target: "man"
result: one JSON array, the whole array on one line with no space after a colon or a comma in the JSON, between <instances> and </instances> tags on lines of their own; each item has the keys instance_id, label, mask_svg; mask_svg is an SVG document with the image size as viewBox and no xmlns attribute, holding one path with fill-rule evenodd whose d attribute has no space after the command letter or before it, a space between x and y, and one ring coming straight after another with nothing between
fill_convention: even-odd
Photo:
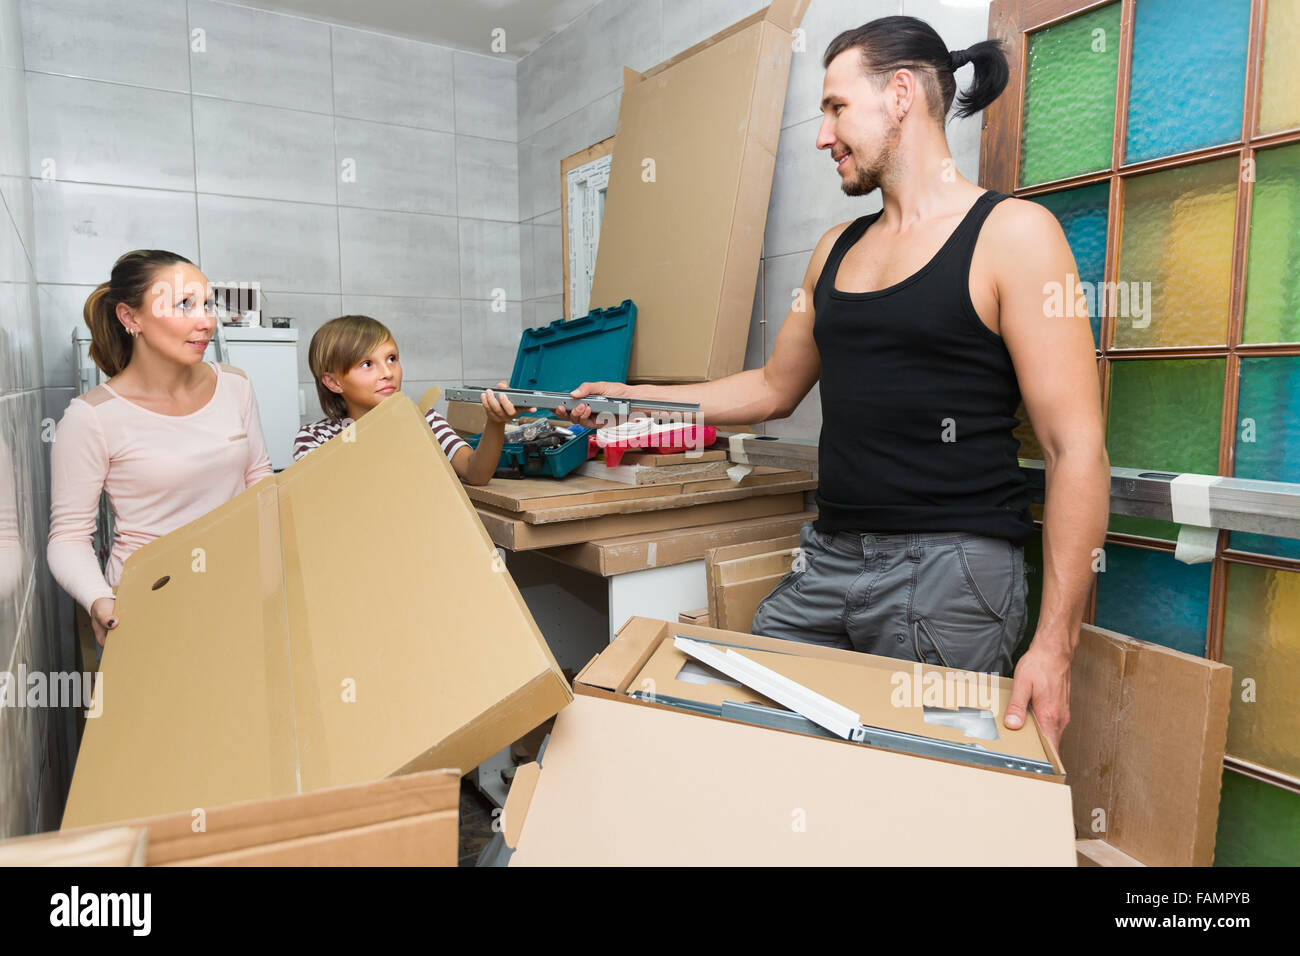
<instances>
[{"instance_id":1,"label":"man","mask_svg":"<svg viewBox=\"0 0 1300 956\"><path fill-rule=\"evenodd\" d=\"M1109 477L1094 349L1083 300L1052 310L1077 270L1060 225L1043 206L979 188L956 172L945 138L944 121L956 92L955 69L973 61L976 81L958 100L958 115L972 115L987 106L1007 84L1006 59L994 40L952 53L929 25L912 17L887 17L839 35L826 51L819 149L827 150L848 196L882 190L883 211L829 229L814 249L802 286L765 366L699 385L663 386L589 382L572 392L699 403L703 420L719 425L752 423L789 416L818 379L824 420L819 445L818 519L803 528L800 565L759 605L753 632L962 668L1007 673L1025 625L1024 541L1033 533L1026 484L1016 461L1015 412L1023 399L1046 459L1043 591L1037 631L1017 665L1005 725L1019 728L1029 705L1054 743L1068 722L1069 668L1108 517ZM578 403L572 418L592 424L589 407Z\"/></svg>"}]
</instances>

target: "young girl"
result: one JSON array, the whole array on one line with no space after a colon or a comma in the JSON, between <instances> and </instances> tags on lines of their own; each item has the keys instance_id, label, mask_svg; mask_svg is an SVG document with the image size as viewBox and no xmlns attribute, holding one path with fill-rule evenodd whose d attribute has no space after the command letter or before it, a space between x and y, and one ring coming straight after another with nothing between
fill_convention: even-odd
<instances>
[{"instance_id":1,"label":"young girl","mask_svg":"<svg viewBox=\"0 0 1300 956\"><path fill-rule=\"evenodd\" d=\"M295 437L293 455L296 461L337 434L401 388L402 372L397 346L389 330L375 319L360 315L347 315L325 322L312 337L308 359L325 419L303 426ZM488 420L476 450L470 447L432 407L425 415L438 442L461 480L472 485L485 485L496 471L504 439L504 425L518 414L510 401L488 389L480 395ZM498 388L509 387L503 381Z\"/></svg>"},{"instance_id":2,"label":"young girl","mask_svg":"<svg viewBox=\"0 0 1300 956\"><path fill-rule=\"evenodd\" d=\"M89 615L96 642L103 646L108 630L117 626L113 594L127 556L140 546L199 517L271 474L252 385L242 370L202 360L217 319L207 279L186 257L160 250L136 250L117 259L109 280L90 293L82 312L92 334L90 357L111 378L70 402L56 430L51 453L51 514L47 554L52 575ZM92 545L101 493L107 492L114 511L114 534L108 566L102 573Z\"/></svg>"}]
</instances>

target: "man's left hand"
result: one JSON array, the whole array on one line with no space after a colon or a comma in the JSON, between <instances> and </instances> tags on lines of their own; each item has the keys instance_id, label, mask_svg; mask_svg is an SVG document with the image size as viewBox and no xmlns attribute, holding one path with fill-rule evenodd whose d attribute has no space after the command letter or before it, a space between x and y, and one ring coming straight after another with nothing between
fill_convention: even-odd
<instances>
[{"instance_id":1,"label":"man's left hand","mask_svg":"<svg viewBox=\"0 0 1300 956\"><path fill-rule=\"evenodd\" d=\"M1070 656L1046 646L1036 639L1016 665L1011 698L1003 721L1008 729L1020 729L1024 725L1027 708L1031 706L1039 725L1055 747L1059 747L1061 735L1069 721Z\"/></svg>"}]
</instances>

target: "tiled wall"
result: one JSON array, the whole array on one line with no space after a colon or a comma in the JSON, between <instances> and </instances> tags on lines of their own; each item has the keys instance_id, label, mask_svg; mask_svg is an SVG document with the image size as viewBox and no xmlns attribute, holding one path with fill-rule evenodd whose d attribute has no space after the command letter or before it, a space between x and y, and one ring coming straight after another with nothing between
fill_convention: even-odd
<instances>
[{"instance_id":1,"label":"tiled wall","mask_svg":"<svg viewBox=\"0 0 1300 956\"><path fill-rule=\"evenodd\" d=\"M44 560L49 510L47 444L42 441L42 372L35 269L36 263L31 187L26 175L27 135L23 57L17 0L0 0L0 671L12 676L13 693L26 704L27 685L21 675L71 668L71 631L54 625L58 614L56 590ZM70 713L45 707L0 706L0 838L58 825L72 750ZM62 647L59 635L69 635Z\"/></svg>"},{"instance_id":2,"label":"tiled wall","mask_svg":"<svg viewBox=\"0 0 1300 956\"><path fill-rule=\"evenodd\" d=\"M306 391L308 420L321 417L306 362L306 344L321 321L343 313L367 313L390 325L403 352L404 391L416 398L429 386L508 377L521 326L515 62L209 0L21 0L30 136L25 167L32 179L48 414L57 418L76 389L71 336L90 288L107 278L115 256L134 247L168 248L195 260L211 280L261 281L269 314L295 316L300 332L299 379Z\"/></svg>"},{"instance_id":3,"label":"tiled wall","mask_svg":"<svg viewBox=\"0 0 1300 956\"><path fill-rule=\"evenodd\" d=\"M560 160L615 133L624 65L643 71L767 5L759 0L604 0L518 64L518 104L519 196L525 325L542 324L562 315L562 262ZM954 50L987 38L988 3L984 0L955 4L938 0L812 0L802 22L804 48L793 56L745 368L760 367L766 361L818 239L831 226L881 208L878 193L866 198L844 197L826 152L816 149L823 70L820 58L831 39L840 32L881 16L904 14L927 20ZM958 171L974 182L978 177L980 117L949 121L948 140ZM816 386L790 418L766 424L767 434L816 438L822 421ZM959 87L970 85L970 66L957 73Z\"/></svg>"}]
</instances>

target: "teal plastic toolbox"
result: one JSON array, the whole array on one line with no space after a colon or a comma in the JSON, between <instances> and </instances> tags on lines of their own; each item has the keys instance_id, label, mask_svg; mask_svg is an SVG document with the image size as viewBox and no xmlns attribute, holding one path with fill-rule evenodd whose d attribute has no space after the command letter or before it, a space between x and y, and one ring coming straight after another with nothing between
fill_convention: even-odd
<instances>
[{"instance_id":1,"label":"teal plastic toolbox","mask_svg":"<svg viewBox=\"0 0 1300 956\"><path fill-rule=\"evenodd\" d=\"M549 391L571 391L585 381L625 381L628 369L637 308L630 299L615 307L593 310L585 316L569 321L558 319L545 326L523 331L509 387ZM498 465L498 477L566 476L591 457L589 438L594 433L592 429L565 424L573 430L573 437L562 445L549 447L533 442L508 442L504 444ZM464 439L473 447L477 447L480 434Z\"/></svg>"}]
</instances>

